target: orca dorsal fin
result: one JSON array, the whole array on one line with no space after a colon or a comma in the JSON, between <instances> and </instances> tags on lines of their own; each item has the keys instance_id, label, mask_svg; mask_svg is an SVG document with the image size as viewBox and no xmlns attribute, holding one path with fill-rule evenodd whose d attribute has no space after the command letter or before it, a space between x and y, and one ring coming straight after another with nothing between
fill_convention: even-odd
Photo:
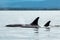
<instances>
[{"instance_id":1,"label":"orca dorsal fin","mask_svg":"<svg viewBox=\"0 0 60 40\"><path fill-rule=\"evenodd\" d=\"M38 17L30 24L33 25L38 25L38 21L39 17Z\"/></svg>"},{"instance_id":2,"label":"orca dorsal fin","mask_svg":"<svg viewBox=\"0 0 60 40\"><path fill-rule=\"evenodd\" d=\"M45 27L49 26L51 21L49 21L43 26L47 26Z\"/></svg>"}]
</instances>

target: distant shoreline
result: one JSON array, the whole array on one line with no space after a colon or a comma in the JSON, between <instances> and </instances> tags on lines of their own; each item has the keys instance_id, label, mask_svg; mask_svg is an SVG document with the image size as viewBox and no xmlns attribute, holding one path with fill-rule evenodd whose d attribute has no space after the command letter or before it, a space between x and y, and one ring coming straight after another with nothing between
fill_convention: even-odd
<instances>
[{"instance_id":1,"label":"distant shoreline","mask_svg":"<svg viewBox=\"0 0 60 40\"><path fill-rule=\"evenodd\" d=\"M59 9L57 8L0 8L0 10L60 10L60 7Z\"/></svg>"}]
</instances>

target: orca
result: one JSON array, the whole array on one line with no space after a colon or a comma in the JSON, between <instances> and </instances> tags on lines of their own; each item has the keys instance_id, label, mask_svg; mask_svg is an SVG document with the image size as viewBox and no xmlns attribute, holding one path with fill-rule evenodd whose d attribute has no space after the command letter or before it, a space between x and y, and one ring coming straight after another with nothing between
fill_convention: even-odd
<instances>
[{"instance_id":1,"label":"orca","mask_svg":"<svg viewBox=\"0 0 60 40\"><path fill-rule=\"evenodd\" d=\"M44 26L46 29L50 29L51 28L47 26L50 26L50 22L52 21L48 21Z\"/></svg>"},{"instance_id":2,"label":"orca","mask_svg":"<svg viewBox=\"0 0 60 40\"><path fill-rule=\"evenodd\" d=\"M39 17L37 17L32 23L28 24L10 24L5 26L8 27L17 27L28 28L39 28L40 26L38 24Z\"/></svg>"}]
</instances>

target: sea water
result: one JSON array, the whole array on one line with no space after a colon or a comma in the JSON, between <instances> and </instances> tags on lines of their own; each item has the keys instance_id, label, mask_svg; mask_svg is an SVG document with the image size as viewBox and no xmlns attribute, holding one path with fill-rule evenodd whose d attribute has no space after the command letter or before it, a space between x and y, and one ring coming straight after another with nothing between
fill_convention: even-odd
<instances>
[{"instance_id":1,"label":"sea water","mask_svg":"<svg viewBox=\"0 0 60 40\"><path fill-rule=\"evenodd\" d=\"M59 24L60 23L59 19L60 21L59 17L60 19L60 16L59 11L0 11L0 40L60 40L60 27L50 27L50 29L46 29L41 25L43 25L49 20L53 21L51 23L51 25L55 24ZM39 21L39 25L43 28L35 29L37 28L28 28L14 27L5 27L5 25L10 24L23 24L27 23L28 24L32 22L36 17L40 16L38 17L40 17ZM25 21L25 19L26 19L26 20Z\"/></svg>"}]
</instances>

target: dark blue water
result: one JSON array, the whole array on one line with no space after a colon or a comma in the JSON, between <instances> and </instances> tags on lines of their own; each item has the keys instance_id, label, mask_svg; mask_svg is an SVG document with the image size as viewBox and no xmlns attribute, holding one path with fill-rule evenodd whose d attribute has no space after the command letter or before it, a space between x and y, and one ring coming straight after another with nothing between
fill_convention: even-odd
<instances>
[{"instance_id":1,"label":"dark blue water","mask_svg":"<svg viewBox=\"0 0 60 40\"><path fill-rule=\"evenodd\" d=\"M0 8L60 8L60 0L0 0Z\"/></svg>"}]
</instances>

